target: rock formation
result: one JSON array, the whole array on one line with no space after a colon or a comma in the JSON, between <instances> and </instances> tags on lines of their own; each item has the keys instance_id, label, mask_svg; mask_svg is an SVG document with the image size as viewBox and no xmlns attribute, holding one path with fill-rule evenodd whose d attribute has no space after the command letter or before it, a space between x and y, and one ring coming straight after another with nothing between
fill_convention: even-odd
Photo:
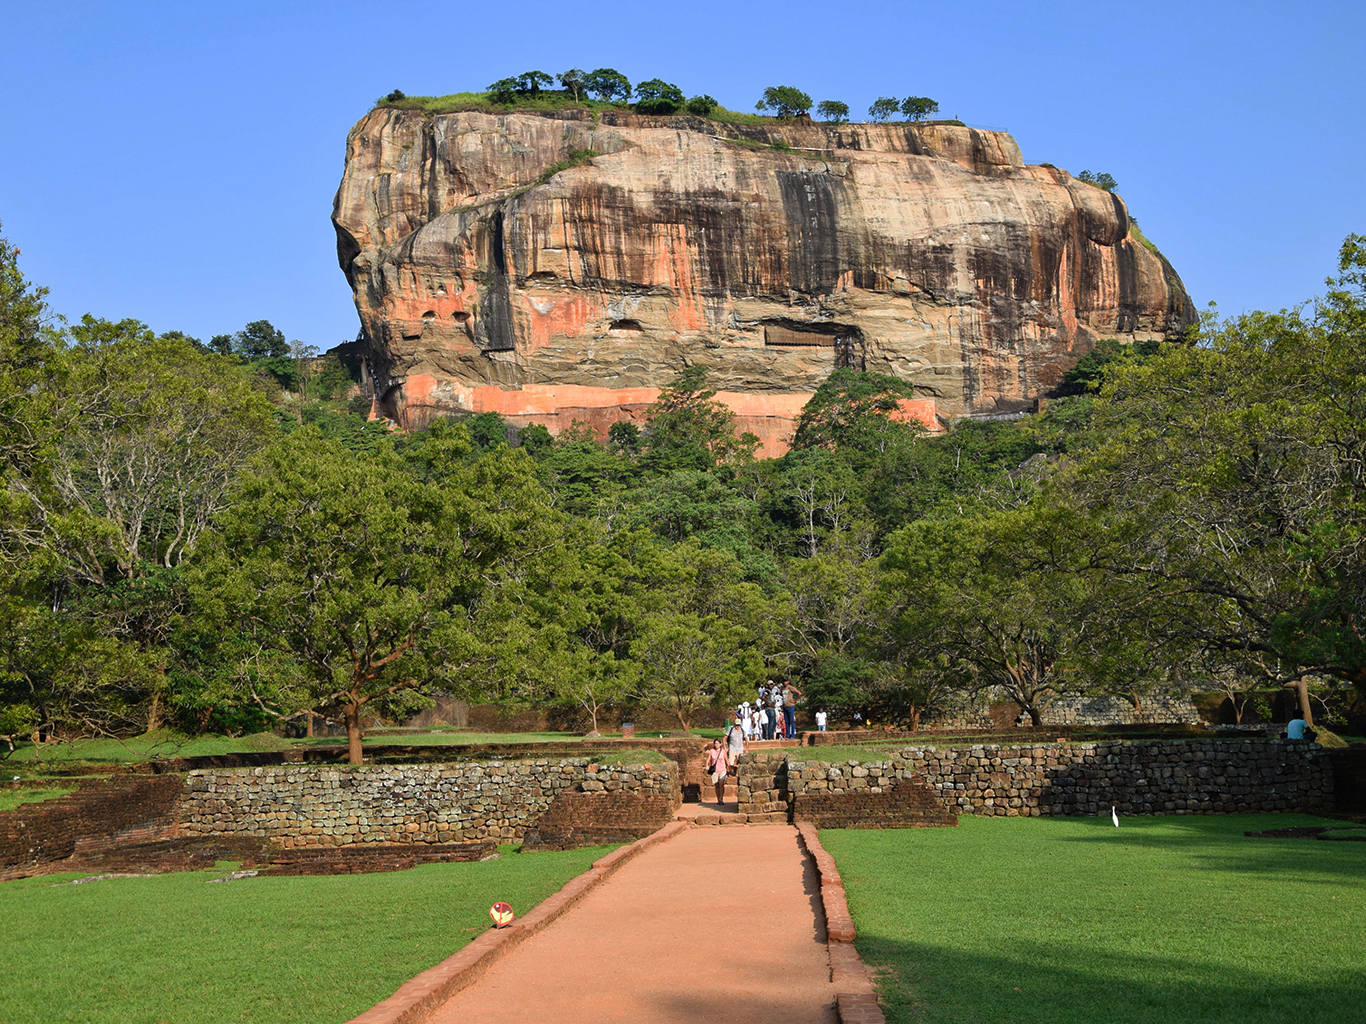
<instances>
[{"instance_id":1,"label":"rock formation","mask_svg":"<svg viewBox=\"0 0 1366 1024\"><path fill-rule=\"evenodd\" d=\"M355 294L379 412L411 426L450 410L499 411L515 422L541 421L557 430L580 418L603 432L613 419L638 417L660 387L687 365L702 364L742 422L777 452L808 395L838 366L862 368L909 379L925 399L909 415L1016 411L1048 391L1098 339L1175 339L1194 316L1192 305L1171 265L1133 236L1123 200L1052 167L1026 165L1010 135L951 125L724 124L700 118L588 113L442 114L380 107L363 118L349 134L345 173L334 203L339 259Z\"/></svg>"}]
</instances>

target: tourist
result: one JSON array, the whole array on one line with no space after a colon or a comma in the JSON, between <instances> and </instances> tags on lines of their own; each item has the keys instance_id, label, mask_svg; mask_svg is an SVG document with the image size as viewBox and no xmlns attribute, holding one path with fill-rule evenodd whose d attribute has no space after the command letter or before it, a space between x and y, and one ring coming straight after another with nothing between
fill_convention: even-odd
<instances>
[{"instance_id":1,"label":"tourist","mask_svg":"<svg viewBox=\"0 0 1366 1024\"><path fill-rule=\"evenodd\" d=\"M715 788L716 803L724 804L724 793L727 774L727 755L721 740L716 739L707 755L707 771Z\"/></svg>"},{"instance_id":2,"label":"tourist","mask_svg":"<svg viewBox=\"0 0 1366 1024\"><path fill-rule=\"evenodd\" d=\"M762 738L764 717L762 711L756 707L751 711L752 719L752 733L754 738L758 739Z\"/></svg>"},{"instance_id":3,"label":"tourist","mask_svg":"<svg viewBox=\"0 0 1366 1024\"><path fill-rule=\"evenodd\" d=\"M795 739L797 735L795 720L795 702L803 695L803 691L793 686L790 679L784 679L782 712L787 739Z\"/></svg>"},{"instance_id":4,"label":"tourist","mask_svg":"<svg viewBox=\"0 0 1366 1024\"><path fill-rule=\"evenodd\" d=\"M774 703L777 684L771 681L769 685L763 689L761 699L765 715L764 740L771 740L775 738L777 727L777 719L778 713L776 709L780 704L780 697L777 704Z\"/></svg>"},{"instance_id":5,"label":"tourist","mask_svg":"<svg viewBox=\"0 0 1366 1024\"><path fill-rule=\"evenodd\" d=\"M818 731L823 732L827 731L827 712L822 708L815 713L815 720Z\"/></svg>"},{"instance_id":6,"label":"tourist","mask_svg":"<svg viewBox=\"0 0 1366 1024\"><path fill-rule=\"evenodd\" d=\"M781 739L786 739L786 723L782 713L782 709L784 701L784 693L783 686L775 681L770 688L770 703L769 712L774 738Z\"/></svg>"},{"instance_id":7,"label":"tourist","mask_svg":"<svg viewBox=\"0 0 1366 1024\"><path fill-rule=\"evenodd\" d=\"M737 717L733 722L726 735L727 759L729 767L734 768L738 765L738 759L744 752L744 732L741 719Z\"/></svg>"}]
</instances>

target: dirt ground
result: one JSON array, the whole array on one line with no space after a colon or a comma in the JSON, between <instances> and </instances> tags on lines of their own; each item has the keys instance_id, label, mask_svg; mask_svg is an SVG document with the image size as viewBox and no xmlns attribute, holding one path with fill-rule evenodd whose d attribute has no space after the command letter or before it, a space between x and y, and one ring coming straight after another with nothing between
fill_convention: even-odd
<instances>
[{"instance_id":1,"label":"dirt ground","mask_svg":"<svg viewBox=\"0 0 1366 1024\"><path fill-rule=\"evenodd\" d=\"M693 1024L706 1019L722 1019L731 1024L832 1024L836 1020L818 881L813 867L799 846L796 830L785 825L694 828L632 860L569 912L495 964L480 981L453 997L431 1017L434 1024L600 1024L623 1021Z\"/></svg>"}]
</instances>

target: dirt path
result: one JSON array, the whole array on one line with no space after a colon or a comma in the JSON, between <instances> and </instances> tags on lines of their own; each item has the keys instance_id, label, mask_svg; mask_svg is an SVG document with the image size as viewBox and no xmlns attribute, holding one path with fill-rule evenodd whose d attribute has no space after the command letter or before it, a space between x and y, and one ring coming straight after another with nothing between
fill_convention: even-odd
<instances>
[{"instance_id":1,"label":"dirt path","mask_svg":"<svg viewBox=\"0 0 1366 1024\"><path fill-rule=\"evenodd\" d=\"M813 866L801 851L795 829L784 826L739 826L726 828L693 828L632 860L569 912L492 966L484 978L452 998L429 1018L435 1024L560 1024L650 1021L659 1024L694 1024L703 1019L723 1019L728 1024L829 1024L836 1020L818 883Z\"/></svg>"}]
</instances>

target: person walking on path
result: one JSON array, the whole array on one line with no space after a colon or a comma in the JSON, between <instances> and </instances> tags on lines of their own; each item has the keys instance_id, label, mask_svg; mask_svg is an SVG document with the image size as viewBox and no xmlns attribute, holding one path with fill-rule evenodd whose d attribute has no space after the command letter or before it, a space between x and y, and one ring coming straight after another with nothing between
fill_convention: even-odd
<instances>
[{"instance_id":1,"label":"person walking on path","mask_svg":"<svg viewBox=\"0 0 1366 1024\"><path fill-rule=\"evenodd\" d=\"M715 788L716 802L720 804L724 803L724 791L727 774L727 754L721 740L716 739L707 754L707 771L710 776Z\"/></svg>"},{"instance_id":2,"label":"person walking on path","mask_svg":"<svg viewBox=\"0 0 1366 1024\"><path fill-rule=\"evenodd\" d=\"M796 738L795 711L795 702L803 695L803 691L793 686L791 679L785 679L783 690L783 706L782 711L787 739Z\"/></svg>"},{"instance_id":3,"label":"person walking on path","mask_svg":"<svg viewBox=\"0 0 1366 1024\"><path fill-rule=\"evenodd\" d=\"M737 717L733 722L726 735L727 757L728 767L734 770L738 765L738 761L745 748L745 740L744 731L741 719Z\"/></svg>"}]
</instances>

